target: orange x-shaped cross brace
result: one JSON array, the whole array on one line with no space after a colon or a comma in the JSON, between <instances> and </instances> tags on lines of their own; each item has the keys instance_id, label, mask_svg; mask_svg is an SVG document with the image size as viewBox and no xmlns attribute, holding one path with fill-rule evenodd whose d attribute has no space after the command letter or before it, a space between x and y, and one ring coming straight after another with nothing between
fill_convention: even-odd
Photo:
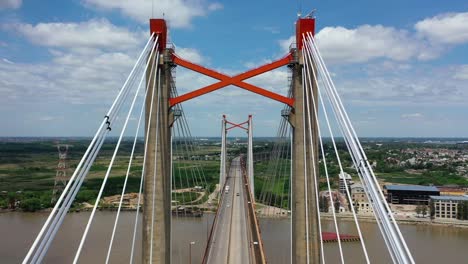
<instances>
[{"instance_id":1,"label":"orange x-shaped cross brace","mask_svg":"<svg viewBox=\"0 0 468 264\"><path fill-rule=\"evenodd\" d=\"M226 127L226 131L237 127L248 131L248 128L246 128L242 125L248 124L249 121L245 121L245 122L239 124L233 123L229 121L226 120L226 123L232 125L231 127L227 128Z\"/></svg>"},{"instance_id":2,"label":"orange x-shaped cross brace","mask_svg":"<svg viewBox=\"0 0 468 264\"><path fill-rule=\"evenodd\" d=\"M230 85L234 85L247 90L283 103L292 107L294 102L293 98L286 97L278 94L253 85L243 82L243 80L250 78L288 64L292 61L293 57L290 53L286 56L278 60L240 74L232 77L193 63L183 59L173 53L172 58L174 63L181 66L211 77L221 81L194 91L170 99L170 106L175 105L194 98L203 95Z\"/></svg>"}]
</instances>

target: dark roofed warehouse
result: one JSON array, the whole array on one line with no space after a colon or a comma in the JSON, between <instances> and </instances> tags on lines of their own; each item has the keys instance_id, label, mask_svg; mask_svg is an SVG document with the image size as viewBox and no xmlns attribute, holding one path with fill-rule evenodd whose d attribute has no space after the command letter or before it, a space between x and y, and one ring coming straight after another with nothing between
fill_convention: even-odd
<instances>
[{"instance_id":1,"label":"dark roofed warehouse","mask_svg":"<svg viewBox=\"0 0 468 264\"><path fill-rule=\"evenodd\" d=\"M387 193L387 202L394 204L424 204L429 205L429 196L439 196L440 192L438 188L434 186L407 185L385 185L384 188Z\"/></svg>"}]
</instances>

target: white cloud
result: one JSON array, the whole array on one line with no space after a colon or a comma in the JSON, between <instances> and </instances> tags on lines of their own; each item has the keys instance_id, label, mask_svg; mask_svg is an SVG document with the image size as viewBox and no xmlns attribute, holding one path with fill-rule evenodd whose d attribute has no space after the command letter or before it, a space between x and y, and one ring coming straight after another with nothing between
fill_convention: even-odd
<instances>
[{"instance_id":1,"label":"white cloud","mask_svg":"<svg viewBox=\"0 0 468 264\"><path fill-rule=\"evenodd\" d=\"M326 61L332 63L357 63L369 61L378 58L385 58L399 61L408 59L419 56L422 46L419 42L412 38L408 32L406 31L380 25L370 26L372 25L364 25L353 29L349 29L342 27L324 27L316 36L317 42L323 56Z\"/></svg>"},{"instance_id":2,"label":"white cloud","mask_svg":"<svg viewBox=\"0 0 468 264\"><path fill-rule=\"evenodd\" d=\"M282 95L286 95L289 88L288 85L288 78L290 74L286 68L282 68L267 72L247 80L245 81L260 87L267 90L278 93Z\"/></svg>"},{"instance_id":3,"label":"white cloud","mask_svg":"<svg viewBox=\"0 0 468 264\"><path fill-rule=\"evenodd\" d=\"M223 5L220 3L211 3L210 5L209 3L208 10L211 11L215 11L223 9Z\"/></svg>"},{"instance_id":4,"label":"white cloud","mask_svg":"<svg viewBox=\"0 0 468 264\"><path fill-rule=\"evenodd\" d=\"M191 48L189 48L177 47L175 51L177 55L178 55L182 58L194 63L200 64L201 63L206 62L206 58L203 57L198 50Z\"/></svg>"},{"instance_id":5,"label":"white cloud","mask_svg":"<svg viewBox=\"0 0 468 264\"><path fill-rule=\"evenodd\" d=\"M282 53L286 53L289 52L291 44L295 43L296 41L296 37L293 35L287 39L281 40L279 40L279 43L281 50Z\"/></svg>"},{"instance_id":6,"label":"white cloud","mask_svg":"<svg viewBox=\"0 0 468 264\"><path fill-rule=\"evenodd\" d=\"M42 121L53 121L59 118L55 117L46 115L44 116L39 117L39 120Z\"/></svg>"},{"instance_id":7,"label":"white cloud","mask_svg":"<svg viewBox=\"0 0 468 264\"><path fill-rule=\"evenodd\" d=\"M209 3L205 0L190 1L178 0L159 0L154 2L147 0L130 1L126 0L83 0L88 5L99 9L108 10L118 10L123 14L133 19L142 23L148 23L149 17L164 17L169 21L171 27L178 28L188 27L191 25L191 21L196 17L206 16L210 12L222 9L222 5L219 3Z\"/></svg>"},{"instance_id":8,"label":"white cloud","mask_svg":"<svg viewBox=\"0 0 468 264\"><path fill-rule=\"evenodd\" d=\"M265 31L272 34L279 34L280 32L279 28L278 27L268 26L258 26L254 27L254 30Z\"/></svg>"},{"instance_id":9,"label":"white cloud","mask_svg":"<svg viewBox=\"0 0 468 264\"><path fill-rule=\"evenodd\" d=\"M459 80L468 80L468 65L460 65L455 71L453 78Z\"/></svg>"},{"instance_id":10,"label":"white cloud","mask_svg":"<svg viewBox=\"0 0 468 264\"><path fill-rule=\"evenodd\" d=\"M409 119L413 120L416 119L420 119L424 117L424 115L420 113L408 113L406 114L402 114L401 117L403 119Z\"/></svg>"},{"instance_id":11,"label":"white cloud","mask_svg":"<svg viewBox=\"0 0 468 264\"><path fill-rule=\"evenodd\" d=\"M33 43L49 47L68 48L87 53L97 49L122 50L132 48L140 43L142 38L142 33L130 32L128 29L115 26L105 19L99 20L91 20L79 23L40 23L36 25L26 24L18 24L11 26Z\"/></svg>"},{"instance_id":12,"label":"white cloud","mask_svg":"<svg viewBox=\"0 0 468 264\"><path fill-rule=\"evenodd\" d=\"M415 29L423 36L428 38L431 42L445 44L459 44L468 42L468 12L463 13L450 13L446 14L438 15L434 17L425 19L415 24Z\"/></svg>"},{"instance_id":13,"label":"white cloud","mask_svg":"<svg viewBox=\"0 0 468 264\"><path fill-rule=\"evenodd\" d=\"M121 86L135 59L131 56L119 53L103 53L99 55L90 56L86 56L70 53L62 57L55 57L52 62L35 64L7 63L0 63L0 85L2 88L1 93L4 95L0 99L1 104L8 105L18 105L20 101L17 100L21 97L21 102L27 103L32 105L40 103L52 103L85 104L92 105L100 102L104 104L109 103L115 95L115 93Z\"/></svg>"},{"instance_id":14,"label":"white cloud","mask_svg":"<svg viewBox=\"0 0 468 264\"><path fill-rule=\"evenodd\" d=\"M13 62L5 58L2 58L3 61L10 64L15 64Z\"/></svg>"},{"instance_id":15,"label":"white cloud","mask_svg":"<svg viewBox=\"0 0 468 264\"><path fill-rule=\"evenodd\" d=\"M409 106L433 106L437 105L443 107L449 106L464 105L468 104L468 89L466 89L466 80L455 78L456 70L450 66L441 67L427 65L415 67L407 67L403 63L401 67L395 64L391 66L394 70L388 70L385 62L379 62L357 67L352 65L337 67L338 77L334 79L337 88L346 102L358 106L400 106L404 107Z\"/></svg>"},{"instance_id":16,"label":"white cloud","mask_svg":"<svg viewBox=\"0 0 468 264\"><path fill-rule=\"evenodd\" d=\"M0 10L3 9L18 9L22 4L22 0L1 0L0 3Z\"/></svg>"},{"instance_id":17,"label":"white cloud","mask_svg":"<svg viewBox=\"0 0 468 264\"><path fill-rule=\"evenodd\" d=\"M104 105L114 98L116 91L120 88L144 45L145 39L142 32L132 32L125 28L118 27L105 20L91 20L86 22L76 23L40 23L36 25L24 24L11 24L7 28L14 29L31 42L43 46L48 47L52 58L49 62L35 63L12 63L6 59L0 60L0 85L7 96L0 98L1 103L8 105L14 105L19 103L16 99L21 98L32 105L43 103L82 104L92 105L98 103Z\"/></svg>"},{"instance_id":18,"label":"white cloud","mask_svg":"<svg viewBox=\"0 0 468 264\"><path fill-rule=\"evenodd\" d=\"M316 35L317 42L324 58L328 63L339 64L362 63L377 59L389 59L397 61L405 61L413 59L424 60L429 60L437 58L448 49L447 45L454 45L468 43L468 12L463 13L454 13L444 14L425 19L416 23L414 26L415 31L410 31L379 25L362 25L355 28L335 27L326 27L320 30ZM295 37L293 36L285 40L280 40L280 46L283 51L287 51L291 43L295 42Z\"/></svg>"}]
</instances>

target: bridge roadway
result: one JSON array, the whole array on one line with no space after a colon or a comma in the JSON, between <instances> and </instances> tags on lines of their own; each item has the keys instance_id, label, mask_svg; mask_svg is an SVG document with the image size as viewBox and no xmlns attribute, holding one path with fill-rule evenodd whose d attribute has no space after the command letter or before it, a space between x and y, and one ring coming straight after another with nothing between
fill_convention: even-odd
<instances>
[{"instance_id":1,"label":"bridge roadway","mask_svg":"<svg viewBox=\"0 0 468 264\"><path fill-rule=\"evenodd\" d=\"M226 193L224 189L217 217L216 224L214 228L208 254L207 261L208 264L218 264L222 263L235 264L240 264L251 263L249 241L251 240L249 236L246 200L246 194L242 175L242 171L239 156L232 161L226 181L226 186L229 186L229 191Z\"/></svg>"}]
</instances>

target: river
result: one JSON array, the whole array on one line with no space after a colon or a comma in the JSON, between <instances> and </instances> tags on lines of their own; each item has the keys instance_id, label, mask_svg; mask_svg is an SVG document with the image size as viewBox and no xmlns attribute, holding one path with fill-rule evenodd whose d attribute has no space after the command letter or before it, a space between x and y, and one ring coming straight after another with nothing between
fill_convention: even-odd
<instances>
[{"instance_id":1,"label":"river","mask_svg":"<svg viewBox=\"0 0 468 264\"><path fill-rule=\"evenodd\" d=\"M401 225L401 230L404 235L417 263L468 263L468 229L437 226L413 225ZM20 263L24 257L46 218L46 213L12 213L0 213L0 263ZM188 263L190 242L196 242L191 246L192 263L200 263L203 255L209 229L213 218L213 214L207 214L201 218L181 218L173 219L173 242L172 263ZM67 216L50 249L43 263L71 263L79 243L85 225L88 220L89 213L71 213ZM288 263L290 258L290 228L288 219L260 219L262 234L268 263ZM104 263L108 249L108 245L114 221L115 212L104 211L97 213L80 257L80 263ZM122 212L115 240L110 263L129 263L135 212ZM364 221L361 225L370 259L372 263L391 263L390 259L376 224ZM342 244L346 263L364 263L364 257L360 242L348 242ZM337 243L327 243L324 247L327 263L340 263L338 247ZM341 233L356 234L356 229L353 222L343 221L339 224ZM323 231L334 232L333 223L329 221L323 221ZM141 253L141 233L137 233L136 253ZM136 254L135 263L140 263L140 255Z\"/></svg>"}]
</instances>

